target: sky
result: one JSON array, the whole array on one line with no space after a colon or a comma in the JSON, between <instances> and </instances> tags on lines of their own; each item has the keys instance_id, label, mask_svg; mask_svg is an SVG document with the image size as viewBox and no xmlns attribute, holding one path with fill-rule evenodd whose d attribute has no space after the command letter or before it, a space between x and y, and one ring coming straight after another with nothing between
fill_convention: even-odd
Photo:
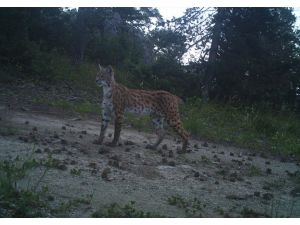
<instances>
[{"instance_id":1,"label":"sky","mask_svg":"<svg viewBox=\"0 0 300 225\"><path fill-rule=\"evenodd\" d=\"M162 15L164 19L168 19L169 20L173 18L174 17L179 17L183 15L186 9L185 7L157 7L161 15ZM294 9L294 13L296 16L297 20L295 25L300 29L300 7L295 7Z\"/></svg>"}]
</instances>

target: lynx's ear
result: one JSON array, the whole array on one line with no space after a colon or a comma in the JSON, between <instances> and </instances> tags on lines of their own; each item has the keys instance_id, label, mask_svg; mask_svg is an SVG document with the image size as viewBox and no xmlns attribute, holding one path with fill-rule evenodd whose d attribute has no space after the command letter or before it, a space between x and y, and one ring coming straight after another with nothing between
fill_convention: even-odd
<instances>
[{"instance_id":1,"label":"lynx's ear","mask_svg":"<svg viewBox=\"0 0 300 225\"><path fill-rule=\"evenodd\" d=\"M111 74L113 75L114 73L113 68L110 64L107 68L107 71Z\"/></svg>"},{"instance_id":2,"label":"lynx's ear","mask_svg":"<svg viewBox=\"0 0 300 225\"><path fill-rule=\"evenodd\" d=\"M100 64L98 64L99 70L102 71L103 69Z\"/></svg>"}]
</instances>

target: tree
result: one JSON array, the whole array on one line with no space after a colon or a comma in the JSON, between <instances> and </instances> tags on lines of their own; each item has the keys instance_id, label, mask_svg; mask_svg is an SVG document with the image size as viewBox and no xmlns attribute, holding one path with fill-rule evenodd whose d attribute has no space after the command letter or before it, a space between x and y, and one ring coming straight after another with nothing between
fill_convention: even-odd
<instances>
[{"instance_id":1,"label":"tree","mask_svg":"<svg viewBox=\"0 0 300 225\"><path fill-rule=\"evenodd\" d=\"M293 102L296 96L295 91L297 86L292 78L299 60L299 39L293 29L293 25L295 22L295 17L292 13L292 9L288 8L226 8L224 24L221 28L221 33L219 45L218 58L214 65L216 69L215 85L213 92L214 97L219 99L239 101L250 104L262 102L270 103L274 107L279 107L291 101Z\"/></svg>"}]
</instances>

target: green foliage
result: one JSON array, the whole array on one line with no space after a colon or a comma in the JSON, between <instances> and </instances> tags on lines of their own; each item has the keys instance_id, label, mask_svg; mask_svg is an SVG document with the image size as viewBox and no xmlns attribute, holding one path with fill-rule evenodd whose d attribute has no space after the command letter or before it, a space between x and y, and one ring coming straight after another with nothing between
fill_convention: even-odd
<instances>
[{"instance_id":1,"label":"green foliage","mask_svg":"<svg viewBox=\"0 0 300 225\"><path fill-rule=\"evenodd\" d=\"M40 181L32 187L34 189L21 189L17 186L20 179L24 178L29 170L37 166L38 164L35 160L30 157L24 161L19 156L13 161L1 161L0 164L0 217L44 217L49 215L50 209L44 198L46 189L42 189L41 191L36 191L38 185Z\"/></svg>"},{"instance_id":2,"label":"green foliage","mask_svg":"<svg viewBox=\"0 0 300 225\"><path fill-rule=\"evenodd\" d=\"M219 142L225 142L238 145L238 146L264 150L268 149L274 152L280 153L300 155L300 141L297 134L300 132L300 120L298 116L293 113L275 112L264 110L259 110L254 108L240 107L211 103L206 104L202 102L199 100L189 100L186 104L183 110L185 114L184 121L184 126L194 134L200 136L201 138Z\"/></svg>"},{"instance_id":3,"label":"green foliage","mask_svg":"<svg viewBox=\"0 0 300 225\"><path fill-rule=\"evenodd\" d=\"M262 173L261 169L253 165L249 168L247 175L248 173L248 176L261 176L262 174Z\"/></svg>"},{"instance_id":4,"label":"green foliage","mask_svg":"<svg viewBox=\"0 0 300 225\"><path fill-rule=\"evenodd\" d=\"M145 212L141 210L136 209L135 207L135 203L136 202L132 201L128 204L126 204L123 206L119 205L118 203L114 203L105 208L101 209L97 211L92 214L92 217L97 218L148 218L153 217L158 218L165 217L163 216L155 213Z\"/></svg>"},{"instance_id":5,"label":"green foliage","mask_svg":"<svg viewBox=\"0 0 300 225\"><path fill-rule=\"evenodd\" d=\"M196 198L194 198L190 200L186 200L181 197L182 196L176 195L176 196L172 196L167 199L168 204L174 206L175 206L181 209L184 209L187 217L202 217L201 211L203 211L203 208L207 206L205 204L201 204L200 200Z\"/></svg>"},{"instance_id":6,"label":"green foliage","mask_svg":"<svg viewBox=\"0 0 300 225\"><path fill-rule=\"evenodd\" d=\"M72 175L79 176L80 175L82 170L80 169L73 168L73 170L72 168L70 172Z\"/></svg>"},{"instance_id":7,"label":"green foliage","mask_svg":"<svg viewBox=\"0 0 300 225\"><path fill-rule=\"evenodd\" d=\"M14 128L7 126L2 125L0 128L0 135L3 136L8 136L15 135L17 132L18 131Z\"/></svg>"},{"instance_id":8,"label":"green foliage","mask_svg":"<svg viewBox=\"0 0 300 225\"><path fill-rule=\"evenodd\" d=\"M270 217L270 216L264 213L261 213L247 207L244 207L241 212L241 216L244 218L261 218Z\"/></svg>"},{"instance_id":9,"label":"green foliage","mask_svg":"<svg viewBox=\"0 0 300 225\"><path fill-rule=\"evenodd\" d=\"M299 83L299 76L295 76L299 68L299 39L293 29L296 17L292 14L292 9L288 8L225 8L222 12L222 25L220 35L218 60L214 64L217 76L212 93L214 97L222 100L240 102L250 104L259 103L263 103L273 107L279 108L286 104L293 108L296 100L296 88Z\"/></svg>"},{"instance_id":10,"label":"green foliage","mask_svg":"<svg viewBox=\"0 0 300 225\"><path fill-rule=\"evenodd\" d=\"M62 99L55 100L51 100L44 98L37 98L33 100L34 105L35 104L43 104L60 109L67 110L65 111L77 112L83 115L90 113L99 114L101 113L101 107L96 104L94 104L88 101L80 102L72 102Z\"/></svg>"}]
</instances>

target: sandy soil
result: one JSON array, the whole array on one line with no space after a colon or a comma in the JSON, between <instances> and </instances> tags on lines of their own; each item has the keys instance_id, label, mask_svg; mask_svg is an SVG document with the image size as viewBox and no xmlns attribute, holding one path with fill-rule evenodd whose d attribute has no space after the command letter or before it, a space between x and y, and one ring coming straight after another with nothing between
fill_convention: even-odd
<instances>
[{"instance_id":1,"label":"sandy soil","mask_svg":"<svg viewBox=\"0 0 300 225\"><path fill-rule=\"evenodd\" d=\"M296 184L293 177L299 174L300 167L298 162L286 161L266 153L261 153L243 149L195 140L190 141L190 153L182 155L176 154L176 148L181 145L174 137L168 136L156 152L145 148L146 144L155 140L155 135L136 131L125 126L122 131L121 138L121 145L113 148L91 144L99 133L100 123L96 120L89 120L63 116L11 110L4 106L0 106L0 126L15 130L14 134L0 136L0 159L14 159L17 155L24 156L32 154L37 159L47 159L50 153L61 165L57 168L51 168L42 180L40 186L47 186L51 195L51 205L59 207L60 203L75 199L90 199L90 203L77 205L61 216L70 217L90 217L93 212L112 203L126 204L132 201L136 201L136 208L149 212L157 213L169 217L201 216L206 217L242 217L241 213L245 207L259 213L275 217L285 216L300 217L300 193L295 190ZM193 214L187 214L184 207L180 208L175 205L170 205L167 200L174 195L190 203L195 197L199 200L201 208ZM44 167L31 170L29 177L19 185L34 184L42 175ZM106 138L106 142L111 141L113 130L110 126ZM189 208L194 209L190 204Z\"/></svg>"}]
</instances>

